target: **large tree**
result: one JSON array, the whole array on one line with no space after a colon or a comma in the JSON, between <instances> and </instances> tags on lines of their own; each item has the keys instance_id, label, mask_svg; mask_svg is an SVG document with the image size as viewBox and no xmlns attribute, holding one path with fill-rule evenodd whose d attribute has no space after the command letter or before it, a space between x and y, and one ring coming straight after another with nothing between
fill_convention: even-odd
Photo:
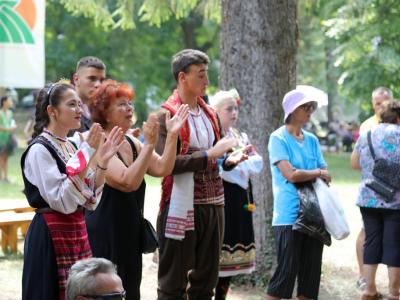
<instances>
[{"instance_id":1,"label":"large tree","mask_svg":"<svg viewBox=\"0 0 400 300\"><path fill-rule=\"evenodd\" d=\"M296 81L297 15L297 1L289 0L280 1L234 0L222 0L221 46L220 53L221 64L220 75L220 85L222 89L237 88L242 100L240 110L239 127L246 132L264 158L265 166L261 176L254 178L254 193L257 204L254 221L257 249L258 275L266 274L271 266L272 237L270 227L273 203L271 185L271 177L268 159L267 144L270 133L278 127L282 121L281 101L285 93L295 87ZM265 276L257 276L257 278L265 278Z\"/></svg>"}]
</instances>

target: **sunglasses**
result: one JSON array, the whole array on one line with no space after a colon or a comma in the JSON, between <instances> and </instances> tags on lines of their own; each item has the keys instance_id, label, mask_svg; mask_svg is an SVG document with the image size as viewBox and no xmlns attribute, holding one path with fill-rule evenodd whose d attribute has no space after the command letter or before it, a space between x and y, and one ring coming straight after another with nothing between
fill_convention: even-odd
<instances>
[{"instance_id":1,"label":"sunglasses","mask_svg":"<svg viewBox=\"0 0 400 300\"><path fill-rule=\"evenodd\" d=\"M313 112L315 111L317 107L317 103L315 102L310 102L303 104L299 106L302 109L307 112Z\"/></svg>"},{"instance_id":2,"label":"sunglasses","mask_svg":"<svg viewBox=\"0 0 400 300\"><path fill-rule=\"evenodd\" d=\"M81 295L84 297L92 299L105 300L125 300L126 296L126 292L125 290L121 292L117 292L106 294L88 295Z\"/></svg>"}]
</instances>

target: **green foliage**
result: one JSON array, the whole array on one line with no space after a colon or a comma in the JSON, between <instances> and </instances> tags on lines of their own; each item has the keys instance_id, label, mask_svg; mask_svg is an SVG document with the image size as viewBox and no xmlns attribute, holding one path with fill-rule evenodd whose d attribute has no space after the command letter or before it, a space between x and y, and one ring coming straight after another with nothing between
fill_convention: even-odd
<instances>
[{"instance_id":1,"label":"green foliage","mask_svg":"<svg viewBox=\"0 0 400 300\"><path fill-rule=\"evenodd\" d=\"M134 88L136 93L135 108L138 115L138 127L147 116L148 112L157 109L160 102L168 97L175 83L170 70L170 63L172 55L187 46L188 41L183 38L183 26L192 26L194 34L193 41L193 47L206 48L212 61L219 56L218 40L219 26L214 22L201 20L193 24L183 24L184 19L179 21L172 19L164 23L162 27L158 28L150 26L146 23L138 22L135 30L124 30L118 27L112 31L105 31L103 27L98 27L95 22L83 16L77 16L67 13L62 5L55 2L47 2L46 37L46 80L53 81L63 77L69 77L73 74L77 60L82 56L91 55L97 56L103 60L107 66L107 77L130 83ZM210 81L217 85L217 69L215 65L210 64ZM87 6L89 2L82 1ZM69 2L71 6L73 1Z\"/></svg>"},{"instance_id":2,"label":"green foliage","mask_svg":"<svg viewBox=\"0 0 400 300\"><path fill-rule=\"evenodd\" d=\"M325 38L320 19L312 9L315 9L310 1L304 1L299 4L299 10L298 14L299 22L299 43L297 59L297 82L301 84L306 84L322 88L324 90L326 90L325 63L326 58L324 49L325 45Z\"/></svg>"},{"instance_id":3,"label":"green foliage","mask_svg":"<svg viewBox=\"0 0 400 300\"><path fill-rule=\"evenodd\" d=\"M400 8L400 2L393 0L355 0L348 1L340 7L332 18L326 20L322 23L327 27L327 36L337 41L337 46L335 50L336 64L341 73L339 80L340 90L346 98L359 101L370 102L371 92L376 86L386 86L392 89L396 95L400 93L400 88L398 84L400 77L400 33L397 28L400 24L399 12Z\"/></svg>"},{"instance_id":4,"label":"green foliage","mask_svg":"<svg viewBox=\"0 0 400 300\"><path fill-rule=\"evenodd\" d=\"M64 5L67 10L75 16L83 15L84 17L88 17L93 19L96 25L101 25L105 28L109 28L113 26L114 21L110 12L107 5L107 1L103 0L60 0L59 2Z\"/></svg>"},{"instance_id":5,"label":"green foliage","mask_svg":"<svg viewBox=\"0 0 400 300\"><path fill-rule=\"evenodd\" d=\"M146 22L150 24L159 27L164 23L168 21L173 17L179 20L188 17L191 12L195 11L207 20L212 20L219 23L221 19L221 5L220 0L126 0L60 0L59 2L64 5L67 10L75 16L83 16L93 19L96 26L100 26L107 30L116 28L127 29L131 29L136 27L135 19L136 15L140 16L140 21Z\"/></svg>"},{"instance_id":6,"label":"green foliage","mask_svg":"<svg viewBox=\"0 0 400 300\"><path fill-rule=\"evenodd\" d=\"M354 102L359 104L361 109L360 118L364 119L371 114L371 107L370 102L372 90L378 86L386 86L392 89L395 95L400 93L400 88L397 83L399 79L400 59L400 34L397 29L400 24L399 12L400 8L400 2L393 0L355 0L351 1L337 0L333 1L325 0L304 0L299 3L299 25L300 37L298 54L298 83L312 84L327 90L333 100L337 99L343 102Z\"/></svg>"},{"instance_id":7,"label":"green foliage","mask_svg":"<svg viewBox=\"0 0 400 300\"><path fill-rule=\"evenodd\" d=\"M169 20L173 15L176 19L180 19L188 16L189 13L195 8L197 4L197 0L180 0L182 1L174 0L167 1L151 0L146 0L142 5L139 11L139 15L141 15L141 21L149 22L151 25L155 25L158 27L164 22Z\"/></svg>"}]
</instances>

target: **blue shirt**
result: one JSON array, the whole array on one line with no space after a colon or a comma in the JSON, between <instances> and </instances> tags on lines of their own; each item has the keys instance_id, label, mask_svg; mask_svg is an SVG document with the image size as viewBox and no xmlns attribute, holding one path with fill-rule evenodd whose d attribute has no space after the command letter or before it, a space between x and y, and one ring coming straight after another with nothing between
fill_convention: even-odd
<instances>
[{"instance_id":1,"label":"blue shirt","mask_svg":"<svg viewBox=\"0 0 400 300\"><path fill-rule=\"evenodd\" d=\"M293 225L298 215L299 207L299 199L296 188L293 183L290 183L281 173L279 169L276 165L279 161L286 160L296 169L311 170L321 168L325 168L327 165L321 153L319 142L316 136L309 132L302 130L304 140L301 142L297 140L289 133L284 125L272 133L269 140L268 147L270 164L272 176L272 184L274 200L273 215L272 226L285 225Z\"/></svg>"}]
</instances>

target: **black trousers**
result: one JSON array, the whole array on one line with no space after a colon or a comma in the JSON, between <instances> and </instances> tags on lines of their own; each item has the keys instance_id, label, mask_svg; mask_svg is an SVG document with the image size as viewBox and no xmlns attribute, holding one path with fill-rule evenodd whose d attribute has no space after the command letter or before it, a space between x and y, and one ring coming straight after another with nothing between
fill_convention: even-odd
<instances>
[{"instance_id":1,"label":"black trousers","mask_svg":"<svg viewBox=\"0 0 400 300\"><path fill-rule=\"evenodd\" d=\"M222 244L224 228L224 210L223 206L208 205L194 205L195 230L186 232L185 237L182 241L168 238L165 237L165 227L169 206L167 205L163 212L159 216L157 222L157 229L160 243L159 254L158 285L158 300L182 300L186 292L188 300L211 300L218 280L219 262L219 257Z\"/></svg>"},{"instance_id":2,"label":"black trousers","mask_svg":"<svg viewBox=\"0 0 400 300\"><path fill-rule=\"evenodd\" d=\"M298 282L297 296L304 296L314 300L318 299L321 271L323 244L319 241L305 234L293 230L291 225L273 226L275 240L277 251L277 256L278 264L274 274L269 283L267 290L268 295L280 298L291 299L295 283L296 277Z\"/></svg>"},{"instance_id":3,"label":"black trousers","mask_svg":"<svg viewBox=\"0 0 400 300\"><path fill-rule=\"evenodd\" d=\"M391 267L400 267L400 211L391 209L367 208L361 207L360 209L363 219L366 236L364 246L364 264L377 264L382 263Z\"/></svg>"}]
</instances>

